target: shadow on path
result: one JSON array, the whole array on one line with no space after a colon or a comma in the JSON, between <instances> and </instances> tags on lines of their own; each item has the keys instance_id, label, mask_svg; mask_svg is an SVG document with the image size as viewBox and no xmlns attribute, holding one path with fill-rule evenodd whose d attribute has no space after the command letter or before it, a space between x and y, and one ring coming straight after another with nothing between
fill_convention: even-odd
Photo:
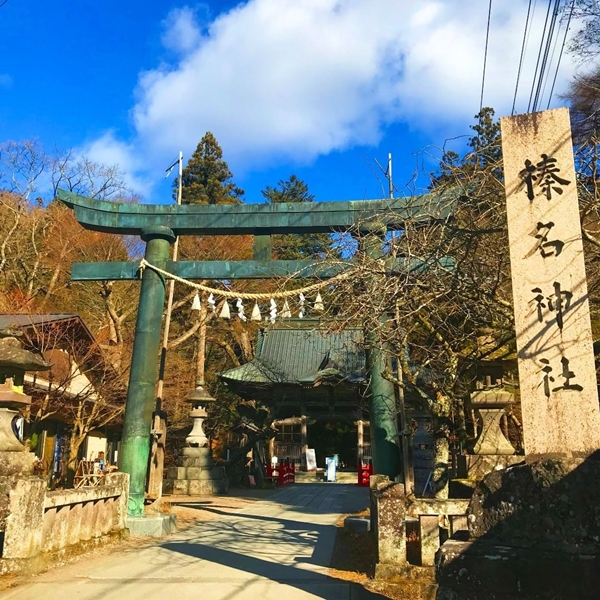
<instances>
[{"instance_id":1,"label":"shadow on path","mask_svg":"<svg viewBox=\"0 0 600 600\"><path fill-rule=\"evenodd\" d=\"M267 579L274 582L291 586L325 600L341 600L339 587L344 585L348 587L348 598L352 600L371 600L382 599L386 597L369 591L360 585L333 578L328 576L294 567L278 564L253 557L232 552L227 550L215 548L196 543L182 542L165 544L161 547L171 551L226 566Z\"/></svg>"},{"instance_id":2,"label":"shadow on path","mask_svg":"<svg viewBox=\"0 0 600 600\"><path fill-rule=\"evenodd\" d=\"M300 514L334 514L356 512L367 507L369 503L368 488L359 488L354 484L338 484L326 483L306 484L294 484L273 490L232 490L230 495L224 496L234 498L244 498L252 501L263 502L267 504L280 505L283 511L287 507ZM183 496L166 497L164 498L179 506L194 506L199 508L203 505L217 507L213 500L203 500L197 497L190 501ZM250 507L242 507L227 514L233 514L246 511Z\"/></svg>"}]
</instances>

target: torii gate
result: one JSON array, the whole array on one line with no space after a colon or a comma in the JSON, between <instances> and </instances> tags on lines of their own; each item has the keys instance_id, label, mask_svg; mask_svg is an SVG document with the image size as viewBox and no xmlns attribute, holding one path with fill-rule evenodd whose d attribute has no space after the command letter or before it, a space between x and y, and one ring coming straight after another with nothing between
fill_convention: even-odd
<instances>
[{"instance_id":1,"label":"torii gate","mask_svg":"<svg viewBox=\"0 0 600 600\"><path fill-rule=\"evenodd\" d=\"M123 204L95 200L58 189L58 199L74 210L77 221L85 228L115 234L140 236L146 243L145 260L150 264L182 278L219 280L306 277L331 278L346 268L343 262L332 264L310 260L271 260L271 234L296 234L359 231L364 237L363 250L371 259L383 258L382 239L387 231L402 230L406 222L443 220L452 214L456 195L425 195L399 199L301 203L220 205L157 205ZM161 321L165 298L165 279L151 268L145 268L140 276L140 264L135 262L111 262L107 263L73 263L71 279L75 281L142 279L119 462L120 470L130 474L129 516L143 515L146 475L150 446L150 434L158 373ZM377 346L374 332L365 332L367 351L367 366L370 372L369 396L374 472L393 478L400 473L394 387L392 383L382 377L385 364L384 351ZM254 261L169 261L171 243L180 235L255 235ZM387 266L391 272L411 268L410 262L397 260Z\"/></svg>"}]
</instances>

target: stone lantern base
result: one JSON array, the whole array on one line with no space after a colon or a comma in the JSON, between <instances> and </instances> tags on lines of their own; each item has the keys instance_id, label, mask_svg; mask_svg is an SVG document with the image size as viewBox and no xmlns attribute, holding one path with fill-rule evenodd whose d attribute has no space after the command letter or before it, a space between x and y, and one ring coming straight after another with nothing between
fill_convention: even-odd
<instances>
[{"instance_id":1,"label":"stone lantern base","mask_svg":"<svg viewBox=\"0 0 600 600\"><path fill-rule=\"evenodd\" d=\"M27 450L14 434L12 427L12 420L20 415L16 409L30 404L31 397L12 391L12 380L8 379L4 384L0 384L0 476L29 476L33 474L35 455Z\"/></svg>"},{"instance_id":2,"label":"stone lantern base","mask_svg":"<svg viewBox=\"0 0 600 600\"><path fill-rule=\"evenodd\" d=\"M166 477L163 484L163 490L164 494L183 495L216 495L228 493L228 481L224 467L215 467L211 451L209 447L185 447L182 451L182 455L177 458L175 467L166 468Z\"/></svg>"}]
</instances>

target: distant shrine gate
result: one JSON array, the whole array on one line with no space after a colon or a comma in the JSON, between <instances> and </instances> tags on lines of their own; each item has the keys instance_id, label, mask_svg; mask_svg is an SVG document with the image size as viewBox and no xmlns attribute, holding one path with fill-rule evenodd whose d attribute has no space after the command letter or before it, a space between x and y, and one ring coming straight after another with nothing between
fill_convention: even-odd
<instances>
[{"instance_id":1,"label":"distant shrine gate","mask_svg":"<svg viewBox=\"0 0 600 600\"><path fill-rule=\"evenodd\" d=\"M311 260L272 260L270 235L275 234L327 233L357 231L362 235L363 250L371 259L383 258L382 239L386 232L402 230L407 220L424 222L448 218L452 211L452 198L426 195L405 199L311 203L253 204L218 206L121 204L94 200L59 189L58 197L74 211L77 221L87 229L122 235L137 235L146 243L145 262L180 278L222 280L302 277L331 278L341 273L346 268L343 263L330 264ZM140 276L140 262L110 262L106 263L73 263L72 281L142 279L119 463L122 471L130 474L129 516L143 515L146 473L150 449L150 435L158 374L158 358L160 347L160 326L165 300L165 278L151 268L144 268ZM394 385L382 377L385 366L384 351L377 347L373 332L365 332L369 389L368 395L374 472L393 478L401 473ZM254 260L238 261L170 261L170 245L181 235L255 235ZM397 261L386 266L392 271L409 268L410 264Z\"/></svg>"}]
</instances>

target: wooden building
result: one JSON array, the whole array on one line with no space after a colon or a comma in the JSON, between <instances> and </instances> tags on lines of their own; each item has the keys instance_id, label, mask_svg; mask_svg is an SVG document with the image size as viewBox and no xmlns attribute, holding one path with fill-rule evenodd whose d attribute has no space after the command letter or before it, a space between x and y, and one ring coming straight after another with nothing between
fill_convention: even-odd
<instances>
[{"instance_id":1,"label":"wooden building","mask_svg":"<svg viewBox=\"0 0 600 600\"><path fill-rule=\"evenodd\" d=\"M370 458L370 447L367 402L365 396L365 357L362 328L349 327L339 331L319 325L318 321L303 319L290 319L270 325L259 331L255 358L250 362L220 374L220 379L237 395L269 407L278 434L270 445L270 455L289 459L300 466L305 467L305 453L307 448L315 448L318 466L324 466L325 457L338 454L341 462L350 469L355 469L360 458Z\"/></svg>"},{"instance_id":2,"label":"wooden building","mask_svg":"<svg viewBox=\"0 0 600 600\"><path fill-rule=\"evenodd\" d=\"M32 402L25 415L24 434L51 481L63 480L66 475L66 463L73 434L83 439L77 450L77 458L94 459L103 451L109 462L116 462L120 440L122 416L125 403L125 385L104 354L97 341L80 316L76 314L0 314L0 328L15 326L23 332L22 342L26 348L42 355L52 366L48 372L25 373L24 391L32 397Z\"/></svg>"}]
</instances>

